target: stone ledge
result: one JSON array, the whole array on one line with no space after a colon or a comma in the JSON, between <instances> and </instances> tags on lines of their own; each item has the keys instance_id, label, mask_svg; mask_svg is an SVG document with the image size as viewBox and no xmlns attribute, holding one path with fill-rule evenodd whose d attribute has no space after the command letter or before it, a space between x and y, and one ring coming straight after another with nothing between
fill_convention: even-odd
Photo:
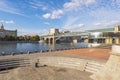
<instances>
[{"instance_id":1,"label":"stone ledge","mask_svg":"<svg viewBox=\"0 0 120 80\"><path fill-rule=\"evenodd\" d=\"M107 62L103 68L99 71L90 77L94 80L120 80L120 45L113 45L112 48L111 54Z\"/></svg>"},{"instance_id":2,"label":"stone ledge","mask_svg":"<svg viewBox=\"0 0 120 80\"><path fill-rule=\"evenodd\" d=\"M114 55L120 56L120 45L113 45L112 47L112 51L110 52L113 56Z\"/></svg>"},{"instance_id":3,"label":"stone ledge","mask_svg":"<svg viewBox=\"0 0 120 80\"><path fill-rule=\"evenodd\" d=\"M77 58L63 57L39 57L39 63L42 65L55 66L60 67L71 68L76 69L81 71L85 71L85 69L87 65L89 62L94 63L98 65L98 64L101 65L103 65L103 63L90 60L83 59ZM97 66L99 67L101 66ZM96 68L98 69L100 68Z\"/></svg>"}]
</instances>

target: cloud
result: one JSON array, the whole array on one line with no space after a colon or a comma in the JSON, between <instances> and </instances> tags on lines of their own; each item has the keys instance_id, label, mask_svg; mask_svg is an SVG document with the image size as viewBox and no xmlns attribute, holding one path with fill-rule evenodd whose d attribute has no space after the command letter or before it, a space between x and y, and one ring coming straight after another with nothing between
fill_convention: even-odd
<instances>
[{"instance_id":1,"label":"cloud","mask_svg":"<svg viewBox=\"0 0 120 80\"><path fill-rule=\"evenodd\" d=\"M43 22L45 23L43 24L50 25L50 23L48 22Z\"/></svg>"},{"instance_id":2,"label":"cloud","mask_svg":"<svg viewBox=\"0 0 120 80\"><path fill-rule=\"evenodd\" d=\"M120 21L115 21L117 20L113 21L103 21L94 23L93 26L98 27L103 27L101 28L106 27L111 27L112 25L112 28L115 24L119 24L120 22Z\"/></svg>"},{"instance_id":3,"label":"cloud","mask_svg":"<svg viewBox=\"0 0 120 80\"><path fill-rule=\"evenodd\" d=\"M65 22L64 23L64 27L67 27L75 24L79 19L79 17L77 16L69 16Z\"/></svg>"},{"instance_id":4,"label":"cloud","mask_svg":"<svg viewBox=\"0 0 120 80\"><path fill-rule=\"evenodd\" d=\"M5 21L5 23L10 24L14 24L14 21L12 20L8 21Z\"/></svg>"},{"instance_id":5,"label":"cloud","mask_svg":"<svg viewBox=\"0 0 120 80\"><path fill-rule=\"evenodd\" d=\"M12 24L16 23L12 20L0 20L1 23Z\"/></svg>"},{"instance_id":6,"label":"cloud","mask_svg":"<svg viewBox=\"0 0 120 80\"><path fill-rule=\"evenodd\" d=\"M47 35L49 31L47 29L37 30L25 29L19 29L18 33L19 37L21 35Z\"/></svg>"},{"instance_id":7,"label":"cloud","mask_svg":"<svg viewBox=\"0 0 120 80\"><path fill-rule=\"evenodd\" d=\"M63 13L63 11L59 9L60 10L55 10L51 13L47 13L42 16L47 19L48 18L52 19L56 19L60 18Z\"/></svg>"},{"instance_id":8,"label":"cloud","mask_svg":"<svg viewBox=\"0 0 120 80\"><path fill-rule=\"evenodd\" d=\"M92 4L96 2L95 0L72 0L69 2L67 2L63 4L63 8L61 9L54 10L50 13L47 13L43 15L43 18L49 19L47 18L53 19L57 19L61 18L61 16L65 13L69 11L76 11L82 9L83 6L87 6Z\"/></svg>"},{"instance_id":9,"label":"cloud","mask_svg":"<svg viewBox=\"0 0 120 80\"><path fill-rule=\"evenodd\" d=\"M0 23L4 23L4 20L0 20Z\"/></svg>"},{"instance_id":10,"label":"cloud","mask_svg":"<svg viewBox=\"0 0 120 80\"><path fill-rule=\"evenodd\" d=\"M44 5L44 3L36 1L32 1L28 3L31 5L29 6L35 9L39 9L46 10L48 9L48 7Z\"/></svg>"},{"instance_id":11,"label":"cloud","mask_svg":"<svg viewBox=\"0 0 120 80\"><path fill-rule=\"evenodd\" d=\"M49 13L47 13L43 15L44 19L45 17L46 19L51 17L51 14Z\"/></svg>"},{"instance_id":12,"label":"cloud","mask_svg":"<svg viewBox=\"0 0 120 80\"><path fill-rule=\"evenodd\" d=\"M24 14L20 13L21 12L17 9L12 7L9 7L11 6L7 4L9 3L4 0L0 0L0 11L7 12L8 13L15 14L23 16L26 16Z\"/></svg>"},{"instance_id":13,"label":"cloud","mask_svg":"<svg viewBox=\"0 0 120 80\"><path fill-rule=\"evenodd\" d=\"M120 5L120 0L110 0L112 4L111 5L111 6L116 8L116 6L119 7L120 10L120 6L119 3Z\"/></svg>"},{"instance_id":14,"label":"cloud","mask_svg":"<svg viewBox=\"0 0 120 80\"><path fill-rule=\"evenodd\" d=\"M63 6L65 10L70 11L74 11L72 10L76 11L82 9L83 6L87 6L92 4L96 2L95 0L73 0L69 2L66 2Z\"/></svg>"},{"instance_id":15,"label":"cloud","mask_svg":"<svg viewBox=\"0 0 120 80\"><path fill-rule=\"evenodd\" d=\"M79 30L86 25L82 24L74 24L76 25L67 26L69 27L64 27L65 30L69 30L74 31Z\"/></svg>"},{"instance_id":16,"label":"cloud","mask_svg":"<svg viewBox=\"0 0 120 80\"><path fill-rule=\"evenodd\" d=\"M118 11L116 12L115 10L111 9L110 10L105 8L106 7L102 7L102 8L97 9L89 12L89 16L93 17L91 18L99 19L103 19L104 20L109 19L113 20L114 19L118 19L118 17L120 17L119 13L120 15L120 11Z\"/></svg>"},{"instance_id":17,"label":"cloud","mask_svg":"<svg viewBox=\"0 0 120 80\"><path fill-rule=\"evenodd\" d=\"M51 15L51 19L54 19L62 17L59 15L63 14L63 11L61 10L54 10Z\"/></svg>"}]
</instances>

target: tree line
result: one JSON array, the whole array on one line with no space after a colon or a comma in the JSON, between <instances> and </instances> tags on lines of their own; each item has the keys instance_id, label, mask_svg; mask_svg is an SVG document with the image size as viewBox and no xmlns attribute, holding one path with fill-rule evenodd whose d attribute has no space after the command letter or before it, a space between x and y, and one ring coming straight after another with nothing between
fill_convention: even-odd
<instances>
[{"instance_id":1,"label":"tree line","mask_svg":"<svg viewBox=\"0 0 120 80\"><path fill-rule=\"evenodd\" d=\"M39 41L39 36L38 35L30 36L17 36L19 37L10 36L6 35L5 37L0 37L0 41Z\"/></svg>"}]
</instances>

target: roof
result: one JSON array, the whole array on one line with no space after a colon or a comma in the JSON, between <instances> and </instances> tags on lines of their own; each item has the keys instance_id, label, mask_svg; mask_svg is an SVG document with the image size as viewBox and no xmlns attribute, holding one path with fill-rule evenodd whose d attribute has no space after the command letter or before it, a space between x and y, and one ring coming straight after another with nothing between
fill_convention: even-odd
<instances>
[{"instance_id":1,"label":"roof","mask_svg":"<svg viewBox=\"0 0 120 80\"><path fill-rule=\"evenodd\" d=\"M90 30L85 31L87 32L114 32L114 28L102 28L104 29L100 29Z\"/></svg>"}]
</instances>

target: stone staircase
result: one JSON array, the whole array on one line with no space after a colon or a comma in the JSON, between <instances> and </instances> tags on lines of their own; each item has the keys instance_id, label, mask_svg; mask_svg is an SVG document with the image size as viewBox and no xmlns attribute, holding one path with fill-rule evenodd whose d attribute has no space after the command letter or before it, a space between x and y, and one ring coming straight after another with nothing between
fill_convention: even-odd
<instances>
[{"instance_id":1,"label":"stone staircase","mask_svg":"<svg viewBox=\"0 0 120 80\"><path fill-rule=\"evenodd\" d=\"M84 71L92 73L96 73L98 71L103 67L104 67L105 64L96 62L88 61L85 67L85 70Z\"/></svg>"},{"instance_id":2,"label":"stone staircase","mask_svg":"<svg viewBox=\"0 0 120 80\"><path fill-rule=\"evenodd\" d=\"M0 60L0 71L3 70L7 70L8 69L20 67L29 66L30 64L30 60L28 59L6 59L4 60Z\"/></svg>"},{"instance_id":3,"label":"stone staircase","mask_svg":"<svg viewBox=\"0 0 120 80\"><path fill-rule=\"evenodd\" d=\"M104 67L105 63L94 61L90 60L86 60L77 58L63 57L39 57L39 58L38 60L34 59L23 59L25 58L17 59L19 58L15 59L10 59L0 60L0 72L6 70L19 67L31 66L34 65L35 67L36 60L38 64L36 65L41 66L47 65L49 66L53 66L66 68L70 68L82 71L91 72L91 73L95 73L103 67Z\"/></svg>"}]
</instances>

